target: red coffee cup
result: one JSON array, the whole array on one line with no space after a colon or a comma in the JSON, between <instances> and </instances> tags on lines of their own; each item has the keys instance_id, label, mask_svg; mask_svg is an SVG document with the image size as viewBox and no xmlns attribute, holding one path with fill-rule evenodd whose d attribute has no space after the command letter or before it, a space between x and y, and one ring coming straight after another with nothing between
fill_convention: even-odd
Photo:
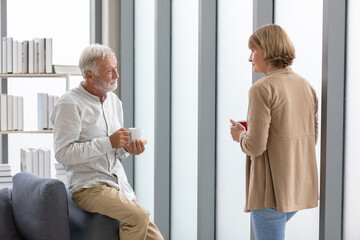
<instances>
[{"instance_id":1,"label":"red coffee cup","mask_svg":"<svg viewBox=\"0 0 360 240\"><path fill-rule=\"evenodd\" d=\"M246 131L247 131L247 122L245 121L239 121L237 122L244 126Z\"/></svg>"}]
</instances>

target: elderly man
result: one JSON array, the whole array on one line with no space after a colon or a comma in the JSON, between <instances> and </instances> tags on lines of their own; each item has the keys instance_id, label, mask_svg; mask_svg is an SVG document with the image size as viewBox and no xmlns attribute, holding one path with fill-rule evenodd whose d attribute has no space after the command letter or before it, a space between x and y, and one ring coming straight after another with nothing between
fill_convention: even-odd
<instances>
[{"instance_id":1,"label":"elderly man","mask_svg":"<svg viewBox=\"0 0 360 240\"><path fill-rule=\"evenodd\" d=\"M57 103L51 115L54 131L54 148L56 160L65 166L69 182L69 189L72 194L73 201L81 208L89 212L96 212L118 220L122 222L119 230L120 240L164 239L156 226L149 218L149 212L136 202L135 194L129 184L120 159L125 158L130 154L138 155L145 151L146 140L135 140L130 142L129 131L123 127L123 114L122 103L112 91L116 89L118 76L116 56L109 47L97 44L93 44L84 49L79 60L79 64L84 80L80 85L64 94Z\"/></svg>"}]
</instances>

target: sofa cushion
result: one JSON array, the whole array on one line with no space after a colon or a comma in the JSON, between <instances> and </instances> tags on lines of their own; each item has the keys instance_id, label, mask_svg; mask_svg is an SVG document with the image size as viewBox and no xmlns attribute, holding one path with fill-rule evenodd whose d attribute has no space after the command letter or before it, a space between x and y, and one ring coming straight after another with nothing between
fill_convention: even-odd
<instances>
[{"instance_id":1,"label":"sofa cushion","mask_svg":"<svg viewBox=\"0 0 360 240\"><path fill-rule=\"evenodd\" d=\"M97 213L93 213L87 212L81 209L72 201L71 196L67 189L68 202L69 212L69 217L71 237L72 240L104 240L102 239L111 240L119 240L119 227L121 223L115 219L110 218L104 215Z\"/></svg>"},{"instance_id":2,"label":"sofa cushion","mask_svg":"<svg viewBox=\"0 0 360 240\"><path fill-rule=\"evenodd\" d=\"M70 239L70 232L68 216L68 210L66 190L64 183L56 179L49 179L39 177L27 172L20 172L13 177L12 202L14 218L19 234L25 239L33 240L46 240L50 239L55 240L63 240Z\"/></svg>"},{"instance_id":3,"label":"sofa cushion","mask_svg":"<svg viewBox=\"0 0 360 240\"><path fill-rule=\"evenodd\" d=\"M11 190L7 188L2 188L4 189L0 189L0 239L15 240L21 239L22 238L18 235L14 221L12 209L11 204Z\"/></svg>"}]
</instances>

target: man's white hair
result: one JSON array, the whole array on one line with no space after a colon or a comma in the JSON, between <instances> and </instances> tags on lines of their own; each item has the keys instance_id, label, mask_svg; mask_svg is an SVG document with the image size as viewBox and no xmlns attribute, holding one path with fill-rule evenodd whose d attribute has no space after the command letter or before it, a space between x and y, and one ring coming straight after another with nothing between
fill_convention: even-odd
<instances>
[{"instance_id":1,"label":"man's white hair","mask_svg":"<svg viewBox=\"0 0 360 240\"><path fill-rule=\"evenodd\" d=\"M79 61L79 67L84 79L86 78L85 73L85 72L89 70L95 74L96 75L98 75L98 69L97 64L96 64L98 60L103 60L111 56L112 58L113 56L116 60L116 56L114 52L108 46L97 44L91 44L82 51Z\"/></svg>"}]
</instances>

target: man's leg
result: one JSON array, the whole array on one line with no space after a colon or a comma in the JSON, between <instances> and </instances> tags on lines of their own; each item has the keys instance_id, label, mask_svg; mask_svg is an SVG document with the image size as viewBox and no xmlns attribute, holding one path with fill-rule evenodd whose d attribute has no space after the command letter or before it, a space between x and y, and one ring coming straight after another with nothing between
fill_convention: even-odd
<instances>
[{"instance_id":1,"label":"man's leg","mask_svg":"<svg viewBox=\"0 0 360 240\"><path fill-rule=\"evenodd\" d=\"M146 240L163 240L163 237L156 225L150 220L147 233Z\"/></svg>"},{"instance_id":2,"label":"man's leg","mask_svg":"<svg viewBox=\"0 0 360 240\"><path fill-rule=\"evenodd\" d=\"M72 194L73 201L81 208L89 212L94 212L102 214L118 220L122 222L119 230L120 240L144 240L147 234L150 219L149 218L149 212L140 205L134 201L129 200L118 192L117 190L106 185L99 185L94 187L86 189L82 189Z\"/></svg>"}]
</instances>

